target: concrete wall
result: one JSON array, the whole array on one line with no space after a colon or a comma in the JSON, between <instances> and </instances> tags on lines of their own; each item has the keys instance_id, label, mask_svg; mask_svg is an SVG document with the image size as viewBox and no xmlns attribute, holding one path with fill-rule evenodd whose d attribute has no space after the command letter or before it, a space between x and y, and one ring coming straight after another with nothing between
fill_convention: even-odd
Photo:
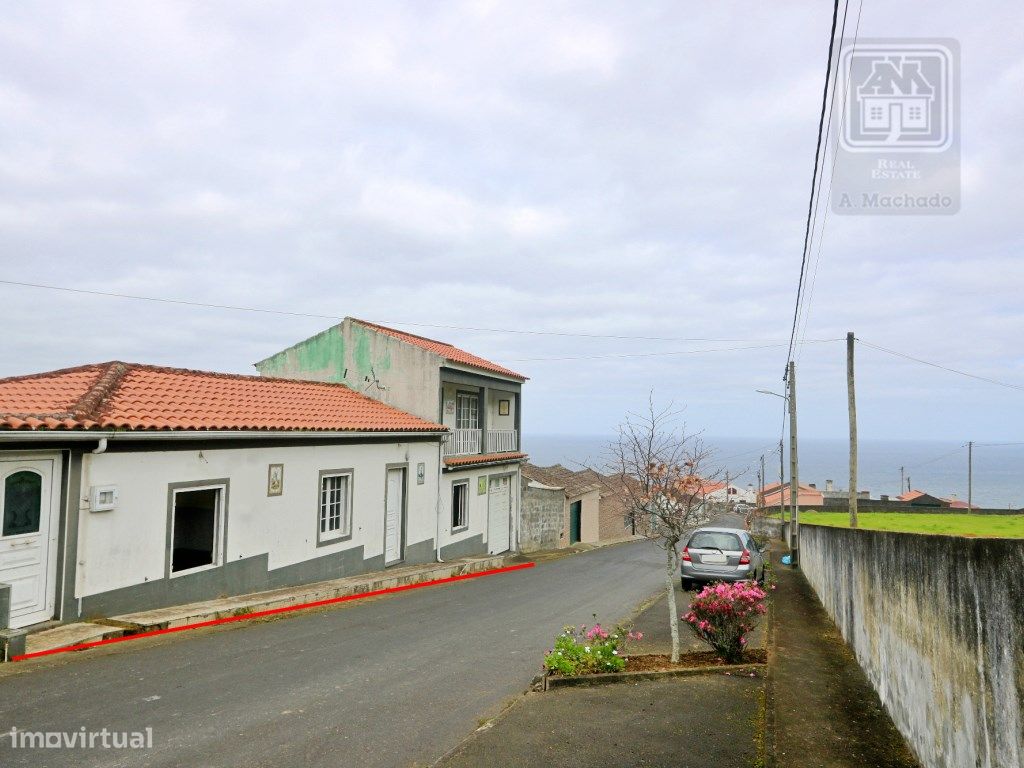
<instances>
[{"instance_id":1,"label":"concrete wall","mask_svg":"<svg viewBox=\"0 0 1024 768\"><path fill-rule=\"evenodd\" d=\"M522 551L526 552L563 547L568 544L568 535L566 525L566 498L563 489L540 487L524 481L522 485L521 498L521 523L520 546Z\"/></svg>"},{"instance_id":2,"label":"concrete wall","mask_svg":"<svg viewBox=\"0 0 1024 768\"><path fill-rule=\"evenodd\" d=\"M578 500L582 502L581 513L581 542L588 543L596 543L600 541L600 489L595 489L579 496L573 497L569 502Z\"/></svg>"},{"instance_id":3,"label":"concrete wall","mask_svg":"<svg viewBox=\"0 0 1024 768\"><path fill-rule=\"evenodd\" d=\"M441 494L440 498L441 518L441 529L439 541L442 549L442 557L449 559L486 552L488 501L487 493L478 494L479 477L487 475L487 469L467 470L444 472L441 479ZM452 486L457 483L465 483L467 487L466 507L467 527L460 531L452 531Z\"/></svg>"},{"instance_id":4,"label":"concrete wall","mask_svg":"<svg viewBox=\"0 0 1024 768\"><path fill-rule=\"evenodd\" d=\"M1017 768L1024 764L1024 540L980 539L854 530L801 525L801 566L827 610L841 630L895 722L926 768L952 767Z\"/></svg>"},{"instance_id":5,"label":"concrete wall","mask_svg":"<svg viewBox=\"0 0 1024 768\"><path fill-rule=\"evenodd\" d=\"M330 578L348 574L331 573L331 555L348 569L367 570L383 562L386 465L408 463L405 552L431 559L437 524L438 446L436 442L386 443L161 451L111 452L99 455L86 454L83 470L83 498L79 519L75 597L82 598L143 584L184 579L185 575L167 578L168 484L227 479L228 484L223 566L262 557L262 574L236 575L229 588L238 593L262 588L274 582L274 573L288 571L301 581L303 563L322 560L325 567L316 570L317 577ZM352 538L318 546L319 471L335 469L352 469ZM116 510L91 513L87 493L91 485L115 485L120 495ZM284 464L283 494L267 496L268 464ZM417 484L417 464L425 464L424 484ZM201 582L206 585L217 575L212 573Z\"/></svg>"},{"instance_id":6,"label":"concrete wall","mask_svg":"<svg viewBox=\"0 0 1024 768\"><path fill-rule=\"evenodd\" d=\"M435 422L438 418L441 356L351 321L347 320L255 364L261 375L283 378L341 382L370 397Z\"/></svg>"}]
</instances>

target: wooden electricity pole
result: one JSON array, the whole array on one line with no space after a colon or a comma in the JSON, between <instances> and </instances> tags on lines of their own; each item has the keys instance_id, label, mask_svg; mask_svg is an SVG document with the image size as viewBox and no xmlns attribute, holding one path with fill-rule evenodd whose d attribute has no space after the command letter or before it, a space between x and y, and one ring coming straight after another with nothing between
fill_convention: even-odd
<instances>
[{"instance_id":1,"label":"wooden electricity pole","mask_svg":"<svg viewBox=\"0 0 1024 768\"><path fill-rule=\"evenodd\" d=\"M790 501L791 512L790 533L791 563L795 568L799 563L799 502L798 455L795 363L790 360L788 371L788 400L790 423Z\"/></svg>"},{"instance_id":2,"label":"wooden electricity pole","mask_svg":"<svg viewBox=\"0 0 1024 768\"><path fill-rule=\"evenodd\" d=\"M973 441L968 441L968 486L967 511L969 515L973 510L972 503L973 479Z\"/></svg>"},{"instance_id":3,"label":"wooden electricity pole","mask_svg":"<svg viewBox=\"0 0 1024 768\"><path fill-rule=\"evenodd\" d=\"M857 429L854 366L854 355L855 337L853 332L847 332L847 372L849 423L849 438L850 442L849 451L849 502L850 528L856 528L858 523L857 510L858 501L857 496Z\"/></svg>"}]
</instances>

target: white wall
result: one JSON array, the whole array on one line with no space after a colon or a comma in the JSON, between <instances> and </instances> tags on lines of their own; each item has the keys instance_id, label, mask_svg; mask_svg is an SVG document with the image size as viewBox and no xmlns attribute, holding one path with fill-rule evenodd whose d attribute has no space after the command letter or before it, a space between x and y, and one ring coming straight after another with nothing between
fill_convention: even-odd
<instances>
[{"instance_id":1,"label":"white wall","mask_svg":"<svg viewBox=\"0 0 1024 768\"><path fill-rule=\"evenodd\" d=\"M84 596L158 579L165 578L168 484L229 478L226 545L228 561L268 553L270 570L363 545L365 558L383 554L385 464L409 462L406 546L435 538L438 479L438 446L433 441L363 445L345 444L267 448L244 448L85 454L82 495L88 497L89 485L115 485L121 494L115 511L80 513L76 596ZM320 470L353 468L352 539L335 544L317 547L319 475ZM267 471L270 463L284 463L283 495L267 497ZM417 463L425 463L425 484L416 484Z\"/></svg>"},{"instance_id":2,"label":"white wall","mask_svg":"<svg viewBox=\"0 0 1024 768\"><path fill-rule=\"evenodd\" d=\"M444 546L482 535L483 541L487 543L488 493L478 494L478 481L480 477L488 478L515 472L511 480L511 499L513 523L513 549L515 545L515 533L518 529L520 482L518 465L504 465L462 470L444 473L441 480L441 523L440 544ZM468 482L469 492L467 499L467 530L451 533L451 505L452 495L451 486L458 482Z\"/></svg>"}]
</instances>

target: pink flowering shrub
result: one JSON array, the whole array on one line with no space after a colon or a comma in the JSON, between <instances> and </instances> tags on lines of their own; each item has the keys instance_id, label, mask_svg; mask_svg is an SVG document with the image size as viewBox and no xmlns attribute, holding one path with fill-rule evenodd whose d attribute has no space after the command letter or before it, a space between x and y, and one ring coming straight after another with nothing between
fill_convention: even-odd
<instances>
[{"instance_id":1,"label":"pink flowering shrub","mask_svg":"<svg viewBox=\"0 0 1024 768\"><path fill-rule=\"evenodd\" d=\"M598 622L588 629L585 624L577 628L573 626L566 626L561 634L557 636L554 647L545 657L544 665L548 671L567 676L605 672L615 672L624 670L626 660L623 655L625 643L630 640L641 640L644 633L630 631L628 627L619 625L611 629L604 628Z\"/></svg>"},{"instance_id":2,"label":"pink flowering shrub","mask_svg":"<svg viewBox=\"0 0 1024 768\"><path fill-rule=\"evenodd\" d=\"M734 663L742 660L743 651L747 641L746 636L754 627L757 617L765 613L767 609L765 602L766 592L753 582L709 584L693 599L689 611L681 617L701 641L706 643L727 662Z\"/></svg>"}]
</instances>

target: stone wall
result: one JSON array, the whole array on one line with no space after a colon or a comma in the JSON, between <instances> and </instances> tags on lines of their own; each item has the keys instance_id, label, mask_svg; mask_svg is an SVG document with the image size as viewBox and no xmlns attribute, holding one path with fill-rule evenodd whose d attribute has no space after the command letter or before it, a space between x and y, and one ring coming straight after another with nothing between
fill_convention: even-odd
<instances>
[{"instance_id":1,"label":"stone wall","mask_svg":"<svg viewBox=\"0 0 1024 768\"><path fill-rule=\"evenodd\" d=\"M558 548L568 543L567 534L563 537L565 529L565 494L563 489L540 488L533 486L524 478L521 497L520 550L524 552Z\"/></svg>"},{"instance_id":2,"label":"stone wall","mask_svg":"<svg viewBox=\"0 0 1024 768\"><path fill-rule=\"evenodd\" d=\"M926 768L953 767L1018 768L1024 764L1024 540L984 539L857 530L801 525L801 568L854 652L892 718Z\"/></svg>"}]
</instances>

